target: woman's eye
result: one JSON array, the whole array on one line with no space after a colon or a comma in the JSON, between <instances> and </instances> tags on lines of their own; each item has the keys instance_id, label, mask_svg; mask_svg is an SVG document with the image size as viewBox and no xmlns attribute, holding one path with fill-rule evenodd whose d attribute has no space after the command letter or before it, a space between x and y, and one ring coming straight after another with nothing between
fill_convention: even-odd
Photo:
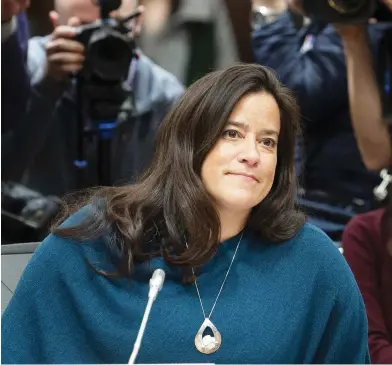
<instances>
[{"instance_id":1,"label":"woman's eye","mask_svg":"<svg viewBox=\"0 0 392 365\"><path fill-rule=\"evenodd\" d=\"M238 131L234 130L226 130L223 134L224 137L227 137L233 139L239 137L239 135Z\"/></svg>"},{"instance_id":2,"label":"woman's eye","mask_svg":"<svg viewBox=\"0 0 392 365\"><path fill-rule=\"evenodd\" d=\"M274 140L270 138L265 138L267 139L263 139L262 142L266 147L270 147L271 148L275 147L276 143L275 140Z\"/></svg>"}]
</instances>

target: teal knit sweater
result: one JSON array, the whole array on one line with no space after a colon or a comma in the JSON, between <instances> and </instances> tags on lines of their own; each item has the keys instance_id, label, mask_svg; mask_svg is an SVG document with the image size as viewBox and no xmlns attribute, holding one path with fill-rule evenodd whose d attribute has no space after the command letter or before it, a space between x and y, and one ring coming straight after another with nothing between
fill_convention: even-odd
<instances>
[{"instance_id":1,"label":"teal knit sweater","mask_svg":"<svg viewBox=\"0 0 392 365\"><path fill-rule=\"evenodd\" d=\"M341 254L321 231L306 224L294 239L279 245L261 241L249 231L245 232L235 260L211 319L222 335L222 345L216 353L209 355L200 354L194 346L194 338L203 321L203 317L195 286L181 284L179 270L168 267L161 259L139 265L132 280L104 278L93 271L85 259L96 267L113 271L108 249L102 239L82 244L50 235L40 246L26 269L2 318L2 363L127 363L135 341L147 300L150 274L158 266L166 270L166 281L153 307L137 362L144 363L368 363L367 324L363 301L352 274ZM199 290L207 313L211 309L231 260L239 238L236 236L222 243L216 255L202 270L198 279ZM74 224L80 222L81 216L79 212L65 223Z\"/></svg>"}]
</instances>

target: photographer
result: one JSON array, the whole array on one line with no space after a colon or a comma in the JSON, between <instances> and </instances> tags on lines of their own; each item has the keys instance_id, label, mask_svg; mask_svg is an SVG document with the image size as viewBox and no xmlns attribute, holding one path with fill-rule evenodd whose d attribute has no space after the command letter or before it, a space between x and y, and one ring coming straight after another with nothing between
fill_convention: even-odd
<instances>
[{"instance_id":1,"label":"photographer","mask_svg":"<svg viewBox=\"0 0 392 365\"><path fill-rule=\"evenodd\" d=\"M368 169L378 171L391 165L392 155L390 140L387 123L383 120L381 100L379 89L375 72L373 60L369 44L367 28L365 25L335 25L336 28L342 38L345 53L347 69L348 87L350 106L351 118L358 145L363 161ZM385 5L392 11L392 0L384 0Z\"/></svg>"},{"instance_id":2,"label":"photographer","mask_svg":"<svg viewBox=\"0 0 392 365\"><path fill-rule=\"evenodd\" d=\"M76 177L76 169L73 163L77 156L77 143L78 135L76 114L84 108L78 104L75 83L69 77L81 69L84 63L86 53L83 45L75 40L76 26L94 22L99 18L99 8L89 0L57 0L55 4L56 12L50 12L50 18L54 26L53 34L45 37L35 37L29 41L28 63L33 89L30 100L29 113L22 128L6 141L10 151L15 143L23 146L15 159L15 152L3 157L3 176L6 170L6 177L21 181L30 188L46 195L62 195L79 188ZM130 181L143 170L151 155L155 136L155 130L173 104L182 93L184 89L173 76L154 64L139 51L139 57L130 63L127 86L132 89L132 96L126 103L134 105L129 115L119 114L118 125L114 138L112 160L114 182ZM88 164L86 173L87 185L92 186L97 184L96 178L97 160L96 138L92 137L85 143L86 157ZM112 16L127 15L136 9L136 0L123 0L122 5ZM140 25L140 17L133 26L134 32ZM28 166L23 164L28 159Z\"/></svg>"},{"instance_id":3,"label":"photographer","mask_svg":"<svg viewBox=\"0 0 392 365\"><path fill-rule=\"evenodd\" d=\"M302 14L301 1L287 0L253 0L254 12L265 12L258 17L259 22L255 22L253 36L253 49L257 62L268 66L276 70L282 82L294 90L301 108L304 133L304 144L302 164L297 166L305 191L300 203L310 216L310 220L328 233L334 240L339 241L345 225L349 219L358 213L369 211L373 205L373 189L380 181L377 174L368 170L361 159L350 118L344 49L339 35L332 25L307 19ZM369 26L369 38L373 54L377 55L379 42L385 32L385 26L373 24Z\"/></svg>"},{"instance_id":4,"label":"photographer","mask_svg":"<svg viewBox=\"0 0 392 365\"><path fill-rule=\"evenodd\" d=\"M2 135L12 129L24 116L26 109L29 93L29 80L25 63L26 59L28 32L28 27L26 15L23 11L29 6L30 0L2 0L1 24L1 36L2 58L1 62L2 84L2 96L1 100L2 106L2 125L1 129Z\"/></svg>"}]
</instances>

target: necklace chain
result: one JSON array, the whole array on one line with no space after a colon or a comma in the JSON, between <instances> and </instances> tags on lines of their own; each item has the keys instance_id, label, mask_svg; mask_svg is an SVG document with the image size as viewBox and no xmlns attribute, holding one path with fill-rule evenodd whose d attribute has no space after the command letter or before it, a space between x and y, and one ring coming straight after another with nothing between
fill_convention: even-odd
<instances>
[{"instance_id":1,"label":"necklace chain","mask_svg":"<svg viewBox=\"0 0 392 365\"><path fill-rule=\"evenodd\" d=\"M235 258L241 242L242 240L243 234L243 230L242 232L239 241L238 241L236 249L234 253L230 264L225 276L222 284L213 305L208 317L207 318L206 314L201 297L194 270L192 267L192 273L195 279L195 284L197 293L201 307L203 314L204 318L206 319L210 319L212 315L218 300L222 291ZM188 245L186 241L186 246L188 249Z\"/></svg>"}]
</instances>

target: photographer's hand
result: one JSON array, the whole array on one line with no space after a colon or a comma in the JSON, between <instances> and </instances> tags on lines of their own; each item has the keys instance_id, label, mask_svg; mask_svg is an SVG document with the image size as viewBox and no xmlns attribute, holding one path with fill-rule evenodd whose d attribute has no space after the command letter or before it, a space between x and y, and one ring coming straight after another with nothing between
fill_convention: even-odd
<instances>
[{"instance_id":1,"label":"photographer's hand","mask_svg":"<svg viewBox=\"0 0 392 365\"><path fill-rule=\"evenodd\" d=\"M57 13L51 12L50 17L55 28L51 36L51 40L46 44L47 64L47 75L57 81L63 81L70 75L81 70L85 58L84 53L84 46L75 40L76 31L75 27L80 25L80 21L75 18L70 19L67 26L62 25L58 25Z\"/></svg>"}]
</instances>

